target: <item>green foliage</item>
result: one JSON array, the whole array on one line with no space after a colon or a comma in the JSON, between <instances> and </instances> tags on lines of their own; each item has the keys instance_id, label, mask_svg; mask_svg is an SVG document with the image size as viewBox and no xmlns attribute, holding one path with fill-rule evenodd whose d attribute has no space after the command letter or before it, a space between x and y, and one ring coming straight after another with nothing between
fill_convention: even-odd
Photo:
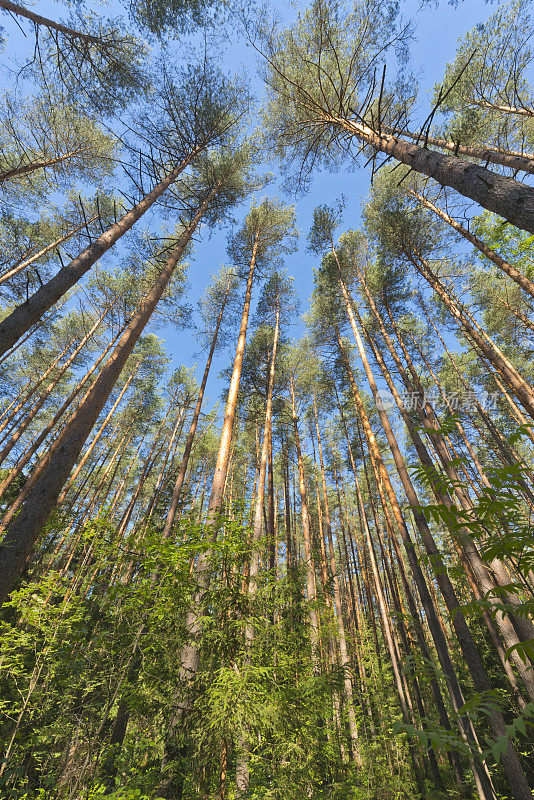
<instances>
[{"instance_id":1,"label":"green foliage","mask_svg":"<svg viewBox=\"0 0 534 800\"><path fill-rule=\"evenodd\" d=\"M149 32L159 37L169 33L176 38L189 30L194 26L208 23L208 13L211 9L211 0L130 0L129 10L133 21L142 28L146 28Z\"/></svg>"},{"instance_id":2,"label":"green foliage","mask_svg":"<svg viewBox=\"0 0 534 800\"><path fill-rule=\"evenodd\" d=\"M522 108L532 106L532 93L527 77L533 54L527 31L530 23L529 4L523 0L513 0L500 6L485 22L480 23L460 40L457 54L453 62L447 65L444 80L436 90L436 100L439 88L443 93L450 89L440 109L447 116L446 133L450 139L466 144L495 142L501 149L515 149L524 145L525 140L532 141L534 130L531 119L508 113L498 113L498 107Z\"/></svg>"}]
</instances>

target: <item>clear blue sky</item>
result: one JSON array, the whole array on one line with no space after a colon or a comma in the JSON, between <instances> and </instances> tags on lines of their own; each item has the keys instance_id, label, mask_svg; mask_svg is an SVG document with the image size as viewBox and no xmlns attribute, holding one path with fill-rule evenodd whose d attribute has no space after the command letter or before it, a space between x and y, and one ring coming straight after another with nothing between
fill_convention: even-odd
<instances>
[{"instance_id":1,"label":"clear blue sky","mask_svg":"<svg viewBox=\"0 0 534 800\"><path fill-rule=\"evenodd\" d=\"M414 19L416 24L416 37L411 50L412 71L419 76L421 117L425 118L429 107L428 95L442 76L446 63L453 58L458 38L480 21L486 19L496 7L481 0L466 0L456 8L441 0L437 8L432 4L420 10L418 0L406 0L402 4L403 16ZM298 226L301 233L299 250L287 258L286 268L294 278L303 313L308 309L312 288L313 267L317 264L314 256L306 252L306 237L311 224L313 211L318 204L332 204L343 194L347 200L343 223L343 229L359 227L361 206L368 193L370 185L370 168L332 174L317 174L308 194L295 198L284 195L277 180L264 193L296 203ZM205 228L190 260L188 301L192 304L202 295L213 273L228 260L225 252L227 230L213 231L210 237ZM194 329L178 332L167 326L158 330L157 335L164 340L166 349L175 366L198 364L197 375L202 375L204 356L193 357L198 348ZM4 88L10 89L10 71L23 52L30 52L33 39L30 25L21 20L21 27L28 32L27 39L3 11L0 20L7 38L6 49L2 55ZM261 101L264 86L256 75L257 55L235 36L225 47L223 60L225 71L249 74L253 90ZM224 386L218 378L218 372L234 356L230 350L215 361L208 387L209 397L205 410L218 398ZM45 0L32 4L32 9L55 20L65 16L65 4ZM271 4L272 10L289 23L307 3L290 3L277 1ZM124 10L115 2L87 2L88 6L104 16L113 16ZM247 201L234 214L239 219L243 219L251 202ZM112 253L106 255L103 264L113 266L114 257ZM300 336L304 328L300 322L295 325L293 335ZM273 162L265 164L266 171L277 172L277 164ZM183 49L183 44L179 40L171 47Z\"/></svg>"}]
</instances>

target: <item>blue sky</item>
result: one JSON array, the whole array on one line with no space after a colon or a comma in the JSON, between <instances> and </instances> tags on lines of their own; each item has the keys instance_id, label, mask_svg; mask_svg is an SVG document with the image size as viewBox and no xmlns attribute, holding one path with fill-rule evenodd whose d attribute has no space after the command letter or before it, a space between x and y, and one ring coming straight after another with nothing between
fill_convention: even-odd
<instances>
[{"instance_id":1,"label":"blue sky","mask_svg":"<svg viewBox=\"0 0 534 800\"><path fill-rule=\"evenodd\" d=\"M442 77L445 66L454 56L458 39L478 22L487 18L495 7L480 0L467 0L455 7L442 0L437 7L432 4L420 10L418 0L406 0L402 5L403 16L416 20L415 37L411 49L412 71L418 75L420 87L419 104L422 119L428 114L429 96L435 83ZM349 172L319 173L315 177L308 193L295 198L284 194L279 180L275 180L264 193L270 196L277 196L296 205L297 221L301 236L298 250L286 258L286 268L295 280L295 287L301 301L301 314L308 310L313 280L313 267L317 265L316 257L306 251L306 239L315 206L323 203L332 204L343 194L346 200L342 229L359 227L361 206L369 191L371 169L362 167ZM194 304L203 293L213 273L228 260L226 253L226 230L208 231L203 227L200 239L190 259L188 303ZM170 327L157 329L157 335L162 339L174 366L197 364L197 376L202 375L204 355L194 355L198 348L194 329L179 332ZM256 73L258 56L235 36L224 46L223 65L225 71L249 75L253 92L261 104L264 88ZM11 82L10 72L21 52L30 52L32 38L31 27L22 20L21 25L29 33L26 39L10 19L3 12L0 21L7 36L7 45L3 55L3 84L8 90ZM219 370L233 357L230 344L229 352L220 354L214 363L208 387L209 398L205 410L220 396L225 386L218 377ZM270 7L288 24L306 4L276 1ZM65 4L45 1L32 4L33 9L44 15L57 19L65 16ZM104 16L113 16L123 10L117 3L95 2L87 5ZM251 203L249 199L234 212L238 220L244 217ZM277 163L268 160L264 169L278 174ZM297 322L292 335L299 336L303 331L302 322ZM104 265L113 266L114 257L111 252L103 260ZM172 48L185 49L178 39Z\"/></svg>"}]
</instances>

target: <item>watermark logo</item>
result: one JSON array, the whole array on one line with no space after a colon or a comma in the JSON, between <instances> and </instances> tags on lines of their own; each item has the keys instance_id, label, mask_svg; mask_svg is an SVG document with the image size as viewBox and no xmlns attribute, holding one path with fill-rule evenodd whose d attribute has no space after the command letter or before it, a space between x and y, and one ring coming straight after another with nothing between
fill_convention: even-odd
<instances>
[{"instance_id":1,"label":"watermark logo","mask_svg":"<svg viewBox=\"0 0 534 800\"><path fill-rule=\"evenodd\" d=\"M484 411L495 411L497 407L497 400L499 392L489 393L484 391L478 394L471 390L457 390L450 392L444 392L434 388L424 392L408 391L399 392L402 407L407 411L414 411L417 407L424 408L429 404L433 408L453 412L458 410L469 411L474 411L481 407ZM377 392L376 403L378 410L390 411L396 406L395 399L389 391L381 389Z\"/></svg>"},{"instance_id":2,"label":"watermark logo","mask_svg":"<svg viewBox=\"0 0 534 800\"><path fill-rule=\"evenodd\" d=\"M393 395L387 390L382 389L378 390L376 398L376 405L379 410L388 411L392 410L396 404Z\"/></svg>"}]
</instances>

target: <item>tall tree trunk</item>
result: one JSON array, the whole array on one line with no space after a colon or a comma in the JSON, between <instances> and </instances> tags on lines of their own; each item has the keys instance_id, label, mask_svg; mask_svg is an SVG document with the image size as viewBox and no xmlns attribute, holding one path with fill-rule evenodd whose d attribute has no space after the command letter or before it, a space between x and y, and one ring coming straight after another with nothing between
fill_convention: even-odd
<instances>
[{"instance_id":1,"label":"tall tree trunk","mask_svg":"<svg viewBox=\"0 0 534 800\"><path fill-rule=\"evenodd\" d=\"M260 555L259 543L261 535L268 456L269 438L272 416L272 403L277 349L279 334L279 298L277 298L276 319L270 364L267 390L264 429L259 466L258 484L255 503L254 520L251 541L251 547L250 564L245 592L248 596L249 603L253 604L257 591L257 576L259 571ZM249 770L247 754L248 744L245 740L245 736L242 732L236 766L236 780L238 792L242 795L248 791L249 783ZM246 645L249 649L255 637L254 625L249 620L245 627L245 639Z\"/></svg>"},{"instance_id":2,"label":"tall tree trunk","mask_svg":"<svg viewBox=\"0 0 534 800\"><path fill-rule=\"evenodd\" d=\"M347 708L347 712L353 757L358 766L362 767L362 761L354 703L349 657L342 610L340 581L340 577L337 568L333 542L328 493L326 484L324 463L321 438L318 420L315 394L312 395L319 456L321 480L324 504L326 529L332 578L340 656L340 665L343 672L343 679Z\"/></svg>"},{"instance_id":3,"label":"tall tree trunk","mask_svg":"<svg viewBox=\"0 0 534 800\"><path fill-rule=\"evenodd\" d=\"M406 550L411 570L415 580L436 649L448 686L453 708L457 712L461 709L465 701L431 597L423 575L395 493L381 456L362 401L359 393L338 331L337 335L340 352L344 360L358 414L363 425L372 460L375 464L381 481L394 514L396 523ZM478 756L479 748L475 732L469 718L459 715L461 731L472 751L471 766L480 800L497 800L487 769ZM348 296L345 297L347 310L359 351L363 349Z\"/></svg>"},{"instance_id":4,"label":"tall tree trunk","mask_svg":"<svg viewBox=\"0 0 534 800\"><path fill-rule=\"evenodd\" d=\"M208 378L221 324L226 306L230 284L229 280L216 323L206 364L199 392L183 454L178 471L173 493L162 534L163 539L168 539L171 534L179 505L184 481L197 428Z\"/></svg>"},{"instance_id":5,"label":"tall tree trunk","mask_svg":"<svg viewBox=\"0 0 534 800\"><path fill-rule=\"evenodd\" d=\"M499 175L481 166L454 156L445 155L404 141L392 135L377 132L365 124L337 118L327 118L326 122L349 133L378 152L383 152L408 166L415 171L433 178L440 184L449 186L489 210L494 212L521 229L534 234L534 189L513 179Z\"/></svg>"},{"instance_id":6,"label":"tall tree trunk","mask_svg":"<svg viewBox=\"0 0 534 800\"><path fill-rule=\"evenodd\" d=\"M310 625L310 636L313 662L316 672L319 668L319 623L316 605L317 597L313 551L312 536L306 487L304 467L298 425L293 378L290 374L291 409L298 469L299 488L301 503L302 532L304 543L308 609Z\"/></svg>"},{"instance_id":7,"label":"tall tree trunk","mask_svg":"<svg viewBox=\"0 0 534 800\"><path fill-rule=\"evenodd\" d=\"M72 339L60 354L56 356L35 382L29 381L22 392L20 392L16 402L11 408L8 414L6 411L5 417L0 427L0 432L5 430L16 416L18 412L36 392L50 374L57 366L63 357L71 348L73 341ZM9 432L1 438L5 439ZM13 425L9 431L13 430Z\"/></svg>"},{"instance_id":8,"label":"tall tree trunk","mask_svg":"<svg viewBox=\"0 0 534 800\"><path fill-rule=\"evenodd\" d=\"M401 477L420 534L434 565L440 587L457 628L457 635L462 647L462 635L466 640L467 650L464 654L478 691L488 691L490 687L489 678L485 677L485 682L477 677L483 667L479 655L471 655L476 649L475 643L466 627L464 618L456 619L460 615L459 604L455 597L454 590L446 575L446 569L440 560L436 562L432 553L437 553L436 547L429 543L433 541L425 519L418 510L419 502L413 486L405 480L405 472ZM393 382L379 351L369 339L373 352L408 430L417 452L422 463L435 473L435 467L413 423ZM504 656L505 651L501 643L492 616L485 610L483 616L511 687L521 707L525 706L517 680L509 661ZM437 502L450 503L438 486L433 484L433 489ZM449 600L454 604L449 606ZM479 687L486 686L484 690Z\"/></svg>"},{"instance_id":9,"label":"tall tree trunk","mask_svg":"<svg viewBox=\"0 0 534 800\"><path fill-rule=\"evenodd\" d=\"M42 248L28 257L20 261L7 271L0 275L0 285L17 274L24 269L60 245L85 228L90 224L98 219L99 215L95 215L82 224L68 230L66 234Z\"/></svg>"},{"instance_id":10,"label":"tall tree trunk","mask_svg":"<svg viewBox=\"0 0 534 800\"><path fill-rule=\"evenodd\" d=\"M513 647L521 641L533 638L534 633L530 622L510 614L504 616L499 609L500 602L496 596L497 586L506 587L510 582L508 574L500 562L493 560L491 564L494 575L482 560L469 532L465 528L456 531L451 529L451 536L453 543L463 557L463 561L468 577L480 586L480 590L494 607L496 614L496 620L507 648ZM438 424L428 401L424 409L417 403L417 411L444 468L454 487L454 494L461 509L470 513L473 506L462 485L442 436L438 430ZM523 660L514 649L511 655L530 695L534 700L534 671ZM398 339L419 392L423 389L397 326L390 313L390 318ZM447 493L442 491L443 503L450 505ZM507 592L510 602L518 604L519 600Z\"/></svg>"},{"instance_id":11,"label":"tall tree trunk","mask_svg":"<svg viewBox=\"0 0 534 800\"><path fill-rule=\"evenodd\" d=\"M127 326L128 322L126 322L100 355L81 380L79 381L49 422L43 429L37 438L27 449L0 485L0 496L15 478L20 475L24 467L42 444L64 414L70 407L87 382L107 355L116 341Z\"/></svg>"},{"instance_id":12,"label":"tall tree trunk","mask_svg":"<svg viewBox=\"0 0 534 800\"><path fill-rule=\"evenodd\" d=\"M507 275L525 291L534 297L534 283L529 278L500 256L497 252L451 217L443 210L434 204L424 196L417 192L411 189L407 189L410 195L414 197L424 206L432 211L441 219L473 245L487 258Z\"/></svg>"},{"instance_id":13,"label":"tall tree trunk","mask_svg":"<svg viewBox=\"0 0 534 800\"><path fill-rule=\"evenodd\" d=\"M22 435L23 435L39 411L43 406L67 371L99 326L109 311L107 307L105 310L93 325L87 334L82 338L77 346L69 357L60 367L53 380L49 383L30 409L26 413L22 421L0 452L0 465L5 460Z\"/></svg>"},{"instance_id":14,"label":"tall tree trunk","mask_svg":"<svg viewBox=\"0 0 534 800\"><path fill-rule=\"evenodd\" d=\"M175 797L180 798L182 793L182 777L173 775L173 765L184 752L184 748L175 745L178 731L190 707L191 700L190 696L192 684L198 671L199 659L198 639L204 608L204 596L209 584L209 574L211 559L211 551L204 551L198 557L195 564L196 590L186 617L186 628L190 640L184 645L180 654L180 684L174 694L168 720L161 766L161 775L157 791L159 796L171 800ZM206 523L211 528L210 537L213 541L217 534L218 518L222 505L232 442L239 386L245 347L258 243L258 235L256 235L252 251L239 333L214 476L209 502Z\"/></svg>"},{"instance_id":15,"label":"tall tree trunk","mask_svg":"<svg viewBox=\"0 0 534 800\"><path fill-rule=\"evenodd\" d=\"M518 372L488 335L475 321L462 305L443 284L433 272L427 262L419 256L413 254L410 260L417 271L423 276L445 305L453 318L459 323L462 329L475 346L489 361L512 392L522 404L530 416L534 419L534 392L531 386Z\"/></svg>"},{"instance_id":16,"label":"tall tree trunk","mask_svg":"<svg viewBox=\"0 0 534 800\"><path fill-rule=\"evenodd\" d=\"M97 37L77 31L69 27L42 16L24 7L9 0L0 0L0 8L28 19L36 25L41 25L70 37L78 38L92 44L102 44L102 41Z\"/></svg>"},{"instance_id":17,"label":"tall tree trunk","mask_svg":"<svg viewBox=\"0 0 534 800\"><path fill-rule=\"evenodd\" d=\"M67 265L61 268L57 274L41 287L24 303L15 308L0 324L0 356L15 344L20 337L33 325L73 286L78 282L95 263L101 257L120 239L165 192L191 162L197 151L193 151L184 158L179 165L169 172L163 180L117 222L86 248Z\"/></svg>"},{"instance_id":18,"label":"tall tree trunk","mask_svg":"<svg viewBox=\"0 0 534 800\"><path fill-rule=\"evenodd\" d=\"M461 145L460 142L450 142L445 139L417 134L404 130L395 132L385 127L386 132L406 137L419 142L424 139L425 145L429 145L470 158L474 158L484 162L506 167L515 171L522 171L534 174L534 156L528 153L524 154L516 152L503 150L489 146L482 147Z\"/></svg>"},{"instance_id":19,"label":"tall tree trunk","mask_svg":"<svg viewBox=\"0 0 534 800\"><path fill-rule=\"evenodd\" d=\"M440 588L452 617L454 627L477 689L485 692L492 688L480 658L475 644L459 609L459 604L423 514L420 510L420 506L386 413L381 406L377 403L382 424L400 477L417 526L432 561ZM454 708L460 707L461 690L454 685L455 675L448 653L447 644L437 618L430 595L423 597L419 586L426 586L410 537L402 520L402 526L398 525L423 605L444 673L452 676L451 693ZM509 784L515 797L528 800L530 790L515 749L510 743L502 760ZM366 372L376 402L378 398L376 383L370 369L356 324L347 292L346 302L358 347ZM490 715L491 730L497 739L505 732L505 724L501 714L497 712ZM423 449L418 447L414 438L419 455L425 457ZM385 474L385 466L380 471ZM395 503L391 504L395 512Z\"/></svg>"},{"instance_id":20,"label":"tall tree trunk","mask_svg":"<svg viewBox=\"0 0 534 800\"><path fill-rule=\"evenodd\" d=\"M259 541L261 535L266 478L268 461L269 438L272 419L272 405L277 348L279 335L279 308L277 303L275 330L269 370L264 427L260 460L260 466L256 496L249 572L248 593L249 597L253 598L257 590L257 576L259 569L260 554ZM247 626L246 638L249 642L254 638L253 626Z\"/></svg>"}]
</instances>

